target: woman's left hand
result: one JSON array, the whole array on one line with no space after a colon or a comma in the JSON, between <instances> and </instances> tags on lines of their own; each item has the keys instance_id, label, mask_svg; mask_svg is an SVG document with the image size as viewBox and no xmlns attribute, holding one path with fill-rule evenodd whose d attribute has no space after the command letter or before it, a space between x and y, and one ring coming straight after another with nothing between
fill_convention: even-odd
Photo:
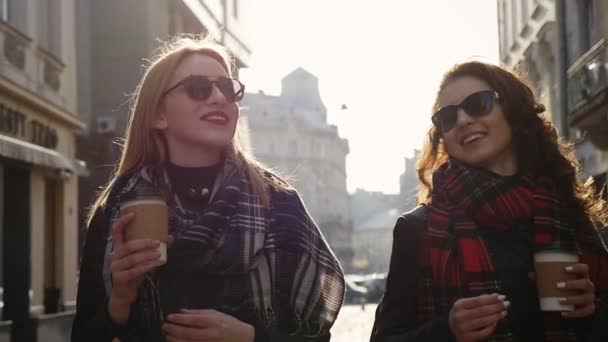
<instances>
[{"instance_id":1,"label":"woman's left hand","mask_svg":"<svg viewBox=\"0 0 608 342\"><path fill-rule=\"evenodd\" d=\"M178 313L170 314L162 327L168 342L187 342L211 341L224 342L253 342L255 333L253 326L243 322L229 315L213 310L191 310L183 309Z\"/></svg>"},{"instance_id":2,"label":"woman's left hand","mask_svg":"<svg viewBox=\"0 0 608 342\"><path fill-rule=\"evenodd\" d=\"M574 264L574 265L566 267L566 272L578 275L578 279L561 282L557 284L557 287L568 290L578 290L579 294L567 297L560 303L568 305L574 305L574 310L569 312L563 312L562 315L568 318L580 318L592 315L595 311L595 287L589 276L589 267L585 264Z\"/></svg>"}]
</instances>

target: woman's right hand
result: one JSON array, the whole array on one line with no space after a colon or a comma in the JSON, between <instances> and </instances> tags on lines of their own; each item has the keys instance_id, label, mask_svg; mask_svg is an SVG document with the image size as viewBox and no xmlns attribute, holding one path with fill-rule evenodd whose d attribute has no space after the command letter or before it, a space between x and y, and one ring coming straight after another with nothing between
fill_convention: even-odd
<instances>
[{"instance_id":1,"label":"woman's right hand","mask_svg":"<svg viewBox=\"0 0 608 342\"><path fill-rule=\"evenodd\" d=\"M132 212L120 217L115 223L112 228L112 240L114 249L111 256L110 267L112 278L112 284L111 301L118 306L130 306L136 299L138 290L144 278L146 272L151 270L160 264L159 261L161 255L158 249L160 242L152 239L136 239L125 242L125 232L135 216Z\"/></svg>"},{"instance_id":2,"label":"woman's right hand","mask_svg":"<svg viewBox=\"0 0 608 342\"><path fill-rule=\"evenodd\" d=\"M448 318L450 328L457 341L462 342L479 341L488 338L494 331L498 322L507 315L507 309L511 303L505 300L505 296L496 294L466 298L462 298L454 302Z\"/></svg>"}]
</instances>

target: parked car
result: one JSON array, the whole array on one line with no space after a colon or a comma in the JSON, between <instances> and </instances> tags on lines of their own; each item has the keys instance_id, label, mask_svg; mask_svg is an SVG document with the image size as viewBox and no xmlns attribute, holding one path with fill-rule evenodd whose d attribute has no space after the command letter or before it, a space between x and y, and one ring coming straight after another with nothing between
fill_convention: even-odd
<instances>
[{"instance_id":1,"label":"parked car","mask_svg":"<svg viewBox=\"0 0 608 342\"><path fill-rule=\"evenodd\" d=\"M346 274L345 279L346 288L345 297L345 303L350 304L360 304L362 299L367 301L368 289L360 284L358 284L355 277Z\"/></svg>"},{"instance_id":2,"label":"parked car","mask_svg":"<svg viewBox=\"0 0 608 342\"><path fill-rule=\"evenodd\" d=\"M364 284L368 291L366 297L368 302L379 302L383 295L385 291L386 287L386 274L373 274L368 276Z\"/></svg>"}]
</instances>

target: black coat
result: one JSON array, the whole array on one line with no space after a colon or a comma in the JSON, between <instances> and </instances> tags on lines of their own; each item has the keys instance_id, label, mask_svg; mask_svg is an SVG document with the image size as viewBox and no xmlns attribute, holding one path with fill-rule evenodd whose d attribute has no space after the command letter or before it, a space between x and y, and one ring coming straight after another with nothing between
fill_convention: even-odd
<instances>
[{"instance_id":1,"label":"black coat","mask_svg":"<svg viewBox=\"0 0 608 342\"><path fill-rule=\"evenodd\" d=\"M426 342L441 341L456 341L449 327L447 316L436 317L420 325L416 320L417 312L417 292L420 270L418 259L420 248L419 244L422 232L426 229L427 207L420 206L415 209L403 215L397 220L393 233L393 245L385 293L377 309L374 325L371 336L370 342L405 342L422 341ZM576 323L580 341L608 341L608 303L597 300L596 305L596 311L593 316L580 320ZM608 245L608 234L601 236L605 245Z\"/></svg>"},{"instance_id":2,"label":"black coat","mask_svg":"<svg viewBox=\"0 0 608 342\"><path fill-rule=\"evenodd\" d=\"M438 341L455 341L448 325L447 317L438 317L422 325L418 325L415 318L417 309L416 294L418 283L419 264L417 258L420 248L419 243L421 234L426 225L426 217L427 207L420 206L415 209L399 217L393 232L393 245L388 276L386 284L386 291L376 311L376 316L371 338L372 342Z\"/></svg>"}]
</instances>

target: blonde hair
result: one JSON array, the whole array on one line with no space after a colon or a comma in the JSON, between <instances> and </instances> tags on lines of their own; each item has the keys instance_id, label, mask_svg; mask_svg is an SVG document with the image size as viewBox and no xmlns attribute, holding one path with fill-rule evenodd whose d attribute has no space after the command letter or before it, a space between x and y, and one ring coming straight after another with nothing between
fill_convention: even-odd
<instances>
[{"instance_id":1,"label":"blonde hair","mask_svg":"<svg viewBox=\"0 0 608 342\"><path fill-rule=\"evenodd\" d=\"M167 160L164 138L159 130L152 126L154 117L163 94L173 73L184 58L193 54L200 54L211 57L219 62L232 77L233 60L226 49L205 36L188 34L178 36L162 44L155 56L147 66L145 72L130 99L130 113L120 160L114 170L109 182L101 191L89 210L87 217L87 226L91 223L92 218L97 209L105 204L112 188L118 178L124 175L133 173L145 166L159 166L164 164ZM268 185L278 190L287 190L291 188L288 183L264 166L245 150L237 130L231 142L225 151L227 156L233 158L240 169L247 175L255 193L261 198L262 204L266 207L270 206L267 190Z\"/></svg>"}]
</instances>

